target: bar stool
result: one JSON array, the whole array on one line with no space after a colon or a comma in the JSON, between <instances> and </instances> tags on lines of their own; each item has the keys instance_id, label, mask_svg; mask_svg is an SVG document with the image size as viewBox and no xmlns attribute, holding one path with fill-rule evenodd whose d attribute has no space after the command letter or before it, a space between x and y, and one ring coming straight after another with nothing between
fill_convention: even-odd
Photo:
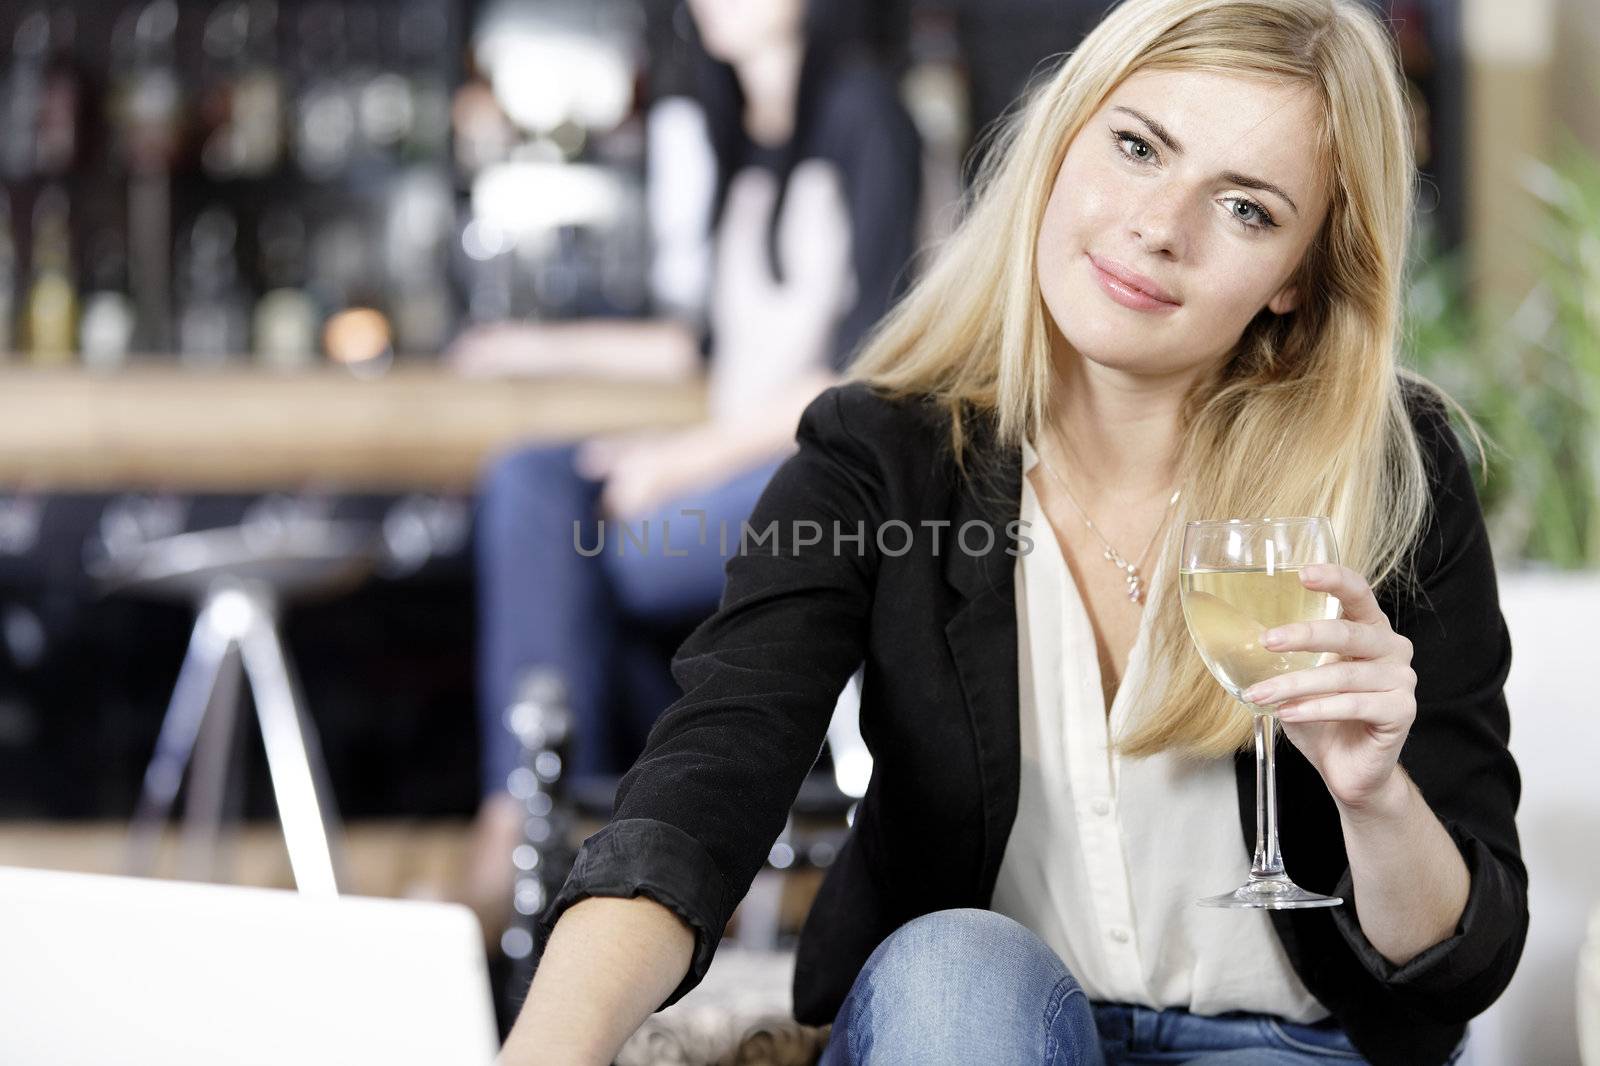
<instances>
[{"instance_id":1,"label":"bar stool","mask_svg":"<svg viewBox=\"0 0 1600 1066\"><path fill-rule=\"evenodd\" d=\"M193 761L181 848L185 867L210 880L227 793L241 678L250 688L267 759L272 786L295 884L302 893L333 897L345 879L333 798L317 738L278 629L279 611L288 602L338 593L358 585L381 559L379 528L373 524L294 515L291 520L181 533L122 550L89 568L106 591L188 601L198 605L195 625L143 784L131 829L127 867L131 874L151 873L162 829L173 806L187 766Z\"/></svg>"}]
</instances>

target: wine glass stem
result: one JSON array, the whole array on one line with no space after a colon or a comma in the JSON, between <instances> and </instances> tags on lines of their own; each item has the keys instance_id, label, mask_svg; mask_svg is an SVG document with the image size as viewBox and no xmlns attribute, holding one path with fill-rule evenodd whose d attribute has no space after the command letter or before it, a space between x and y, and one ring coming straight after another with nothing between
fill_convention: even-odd
<instances>
[{"instance_id":1,"label":"wine glass stem","mask_svg":"<svg viewBox=\"0 0 1600 1066\"><path fill-rule=\"evenodd\" d=\"M1251 874L1251 881L1267 879L1281 880L1285 877L1279 845L1275 778L1274 745L1277 720L1275 716L1252 712L1256 761L1256 812L1257 834Z\"/></svg>"}]
</instances>

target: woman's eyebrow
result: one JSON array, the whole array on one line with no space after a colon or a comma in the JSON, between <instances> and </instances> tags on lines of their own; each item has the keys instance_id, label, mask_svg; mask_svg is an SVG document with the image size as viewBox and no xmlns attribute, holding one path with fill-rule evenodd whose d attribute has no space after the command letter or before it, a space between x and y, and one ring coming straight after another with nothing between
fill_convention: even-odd
<instances>
[{"instance_id":1,"label":"woman's eyebrow","mask_svg":"<svg viewBox=\"0 0 1600 1066\"><path fill-rule=\"evenodd\" d=\"M1173 135L1159 121L1133 108L1119 105L1110 110L1128 114L1141 122L1176 156L1183 155L1184 150ZM1298 208L1292 198L1278 186L1265 180L1230 171L1222 174L1223 178L1230 183L1248 188L1271 193L1282 199L1298 215Z\"/></svg>"}]
</instances>

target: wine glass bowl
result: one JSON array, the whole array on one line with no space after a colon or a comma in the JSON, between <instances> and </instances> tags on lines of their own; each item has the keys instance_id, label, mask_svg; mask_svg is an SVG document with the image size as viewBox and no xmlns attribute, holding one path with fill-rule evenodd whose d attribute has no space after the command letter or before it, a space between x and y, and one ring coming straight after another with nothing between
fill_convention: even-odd
<instances>
[{"instance_id":1,"label":"wine glass bowl","mask_svg":"<svg viewBox=\"0 0 1600 1066\"><path fill-rule=\"evenodd\" d=\"M1266 630L1289 623L1337 618L1339 601L1329 593L1303 587L1299 574L1307 566L1338 561L1328 520L1313 517L1189 523L1185 531L1184 559L1180 567L1180 599L1191 637L1208 669L1229 694L1244 703L1243 693L1255 684L1275 676L1320 665L1325 654L1307 651L1272 651L1259 642ZM1274 713L1274 708L1249 706L1257 713Z\"/></svg>"},{"instance_id":2,"label":"wine glass bowl","mask_svg":"<svg viewBox=\"0 0 1600 1066\"><path fill-rule=\"evenodd\" d=\"M1272 651L1262 644L1266 631L1286 624L1338 618L1340 604L1330 593L1304 588L1300 575L1304 567L1339 561L1331 520L1321 516L1191 521L1185 525L1179 569L1180 598L1187 627L1198 653L1218 683L1252 715L1257 767L1257 841L1249 881L1235 891L1199 900L1200 905L1234 908L1295 908L1339 905L1341 899L1303 890L1286 876L1279 850L1273 753L1277 722L1275 708L1252 705L1242 698L1246 689L1272 677L1319 665L1329 655L1312 651Z\"/></svg>"}]
</instances>

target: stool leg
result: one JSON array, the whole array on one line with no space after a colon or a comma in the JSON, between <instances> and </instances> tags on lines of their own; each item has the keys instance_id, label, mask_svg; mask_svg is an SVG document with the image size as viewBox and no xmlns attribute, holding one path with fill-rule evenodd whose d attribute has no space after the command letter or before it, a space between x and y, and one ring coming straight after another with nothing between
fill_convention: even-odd
<instances>
[{"instance_id":1,"label":"stool leg","mask_svg":"<svg viewBox=\"0 0 1600 1066\"><path fill-rule=\"evenodd\" d=\"M335 839L332 797L315 732L302 708L302 701L281 644L270 604L258 595L250 595L254 614L239 641L245 673L251 688L262 733L272 784L295 882L300 893L332 896L338 893L340 884L331 842Z\"/></svg>"},{"instance_id":2,"label":"stool leg","mask_svg":"<svg viewBox=\"0 0 1600 1066\"><path fill-rule=\"evenodd\" d=\"M151 874L161 833L178 792L202 722L205 717L230 645L230 636L217 624L212 610L203 607L198 616L142 785L141 793L131 826L126 870L135 877Z\"/></svg>"},{"instance_id":3,"label":"stool leg","mask_svg":"<svg viewBox=\"0 0 1600 1066\"><path fill-rule=\"evenodd\" d=\"M190 776L180 856L180 876L189 880L211 881L217 877L218 842L230 785L240 785L235 757L242 735L236 728L239 711L240 656L236 647L228 647L220 663L211 699L197 739Z\"/></svg>"}]
</instances>

